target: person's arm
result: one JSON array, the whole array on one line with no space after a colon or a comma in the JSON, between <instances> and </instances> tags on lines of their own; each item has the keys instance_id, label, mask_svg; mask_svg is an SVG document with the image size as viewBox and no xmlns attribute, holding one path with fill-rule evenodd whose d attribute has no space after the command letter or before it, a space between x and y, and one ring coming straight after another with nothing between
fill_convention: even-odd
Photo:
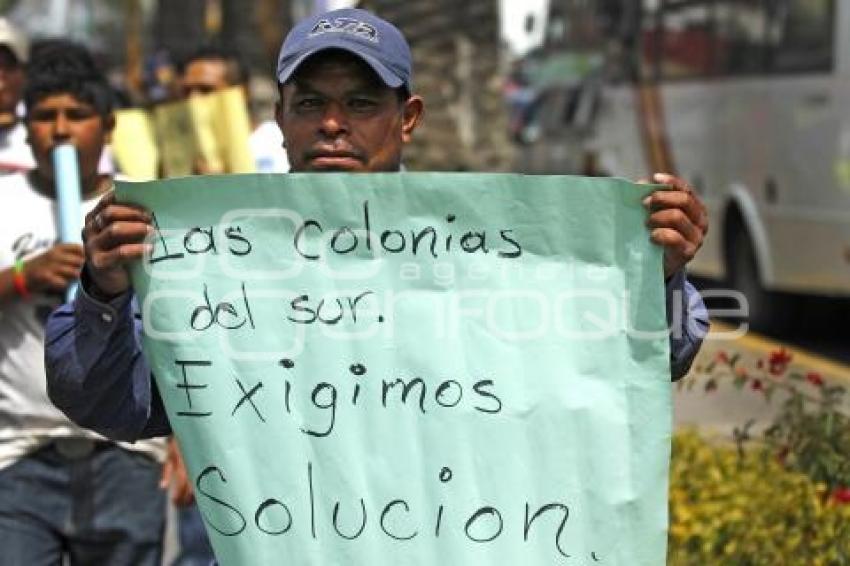
<instances>
[{"instance_id":1,"label":"person's arm","mask_svg":"<svg viewBox=\"0 0 850 566\"><path fill-rule=\"evenodd\" d=\"M39 254L24 260L20 260L13 266L0 270L0 306L9 303L27 299L30 294L49 292L63 293L72 281L78 278L84 259L83 246L73 244L58 244Z\"/></svg>"},{"instance_id":2,"label":"person's arm","mask_svg":"<svg viewBox=\"0 0 850 566\"><path fill-rule=\"evenodd\" d=\"M685 268L701 247L709 226L707 210L699 197L686 181L671 175L658 173L651 178L655 183L666 185L665 189L654 191L643 201L649 215L647 221L651 241L663 247L663 268L666 285L667 320L670 330L671 376L674 381L686 375L703 341L709 325L707 311L700 295L686 279Z\"/></svg>"},{"instance_id":3,"label":"person's arm","mask_svg":"<svg viewBox=\"0 0 850 566\"><path fill-rule=\"evenodd\" d=\"M141 322L135 315L134 303L127 265L140 259L148 246L143 240L152 231L150 213L138 207L117 203L113 192L108 192L87 216L83 230L86 265L81 278L81 287L73 304L64 306L50 316L46 331L46 362L49 394L53 402L75 422L113 439L129 440L171 433L161 399L152 379L149 366L140 348Z\"/></svg>"},{"instance_id":4,"label":"person's arm","mask_svg":"<svg viewBox=\"0 0 850 566\"><path fill-rule=\"evenodd\" d=\"M666 307L668 326L670 330L670 352L671 377L674 382L687 374L700 347L708 331L710 324L706 307L699 293L687 279L683 269L672 276L666 283Z\"/></svg>"},{"instance_id":5,"label":"person's arm","mask_svg":"<svg viewBox=\"0 0 850 566\"><path fill-rule=\"evenodd\" d=\"M168 442L168 448L166 460L163 466L160 483L160 488L171 492L171 501L174 506L181 508L192 505L195 501L194 488L188 474L185 463L176 438L172 436Z\"/></svg>"},{"instance_id":6,"label":"person's arm","mask_svg":"<svg viewBox=\"0 0 850 566\"><path fill-rule=\"evenodd\" d=\"M8 268L6 269L0 270L0 305L10 301L19 299L21 298L15 287L14 281L15 277L14 270L13 268Z\"/></svg>"},{"instance_id":7,"label":"person's arm","mask_svg":"<svg viewBox=\"0 0 850 566\"><path fill-rule=\"evenodd\" d=\"M116 440L134 441L143 438L170 434L170 428L158 390L153 382L149 366L141 350L140 342L141 322L135 314L130 292L126 293L106 303L94 299L81 287L74 302L66 304L52 313L47 322L45 355L48 394L52 402L78 425Z\"/></svg>"}]
</instances>

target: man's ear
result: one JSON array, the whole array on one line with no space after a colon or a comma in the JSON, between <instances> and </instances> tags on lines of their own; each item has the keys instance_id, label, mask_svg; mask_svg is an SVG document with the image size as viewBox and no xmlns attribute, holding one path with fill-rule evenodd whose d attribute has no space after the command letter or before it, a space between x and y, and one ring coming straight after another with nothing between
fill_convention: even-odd
<instances>
[{"instance_id":1,"label":"man's ear","mask_svg":"<svg viewBox=\"0 0 850 566\"><path fill-rule=\"evenodd\" d=\"M412 139L413 132L419 124L423 116L424 110L424 102L421 96L416 95L412 95L404 102L402 128L402 142L409 143Z\"/></svg>"},{"instance_id":2,"label":"man's ear","mask_svg":"<svg viewBox=\"0 0 850 566\"><path fill-rule=\"evenodd\" d=\"M283 104L281 99L278 99L275 103L275 107L274 112L275 120L281 130L283 130Z\"/></svg>"}]
</instances>

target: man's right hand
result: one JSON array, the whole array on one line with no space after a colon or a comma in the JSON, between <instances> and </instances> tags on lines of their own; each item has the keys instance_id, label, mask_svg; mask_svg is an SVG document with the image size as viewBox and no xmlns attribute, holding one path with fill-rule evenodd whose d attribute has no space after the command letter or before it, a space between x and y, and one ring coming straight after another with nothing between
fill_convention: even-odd
<instances>
[{"instance_id":1,"label":"man's right hand","mask_svg":"<svg viewBox=\"0 0 850 566\"><path fill-rule=\"evenodd\" d=\"M111 296L117 296L130 289L130 279L126 266L131 262L142 258L149 245L145 243L145 239L153 230L151 213L138 206L116 203L114 191L109 191L87 216L83 230L86 266L90 279L100 293Z\"/></svg>"},{"instance_id":2,"label":"man's right hand","mask_svg":"<svg viewBox=\"0 0 850 566\"><path fill-rule=\"evenodd\" d=\"M57 244L46 251L26 261L24 270L27 287L31 292L63 292L79 275L84 262L84 255L83 248L78 244Z\"/></svg>"}]
</instances>

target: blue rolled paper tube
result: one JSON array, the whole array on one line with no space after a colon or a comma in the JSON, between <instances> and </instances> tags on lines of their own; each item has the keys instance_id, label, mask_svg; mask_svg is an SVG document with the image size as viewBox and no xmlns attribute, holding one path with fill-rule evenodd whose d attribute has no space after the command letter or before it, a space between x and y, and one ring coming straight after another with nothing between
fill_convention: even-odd
<instances>
[{"instance_id":1,"label":"blue rolled paper tube","mask_svg":"<svg viewBox=\"0 0 850 566\"><path fill-rule=\"evenodd\" d=\"M81 235L82 223L82 202L79 169L77 154L75 147L70 144L61 144L55 147L52 154L54 170L58 208L58 220L59 238L62 243L82 243ZM66 300L71 302L76 292L77 283L73 283L66 292Z\"/></svg>"}]
</instances>

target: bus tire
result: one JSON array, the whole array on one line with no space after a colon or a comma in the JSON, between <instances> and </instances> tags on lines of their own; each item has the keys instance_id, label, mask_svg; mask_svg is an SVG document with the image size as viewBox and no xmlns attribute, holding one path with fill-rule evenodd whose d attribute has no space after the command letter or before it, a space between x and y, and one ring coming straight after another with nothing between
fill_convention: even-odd
<instances>
[{"instance_id":1,"label":"bus tire","mask_svg":"<svg viewBox=\"0 0 850 566\"><path fill-rule=\"evenodd\" d=\"M790 325L791 314L789 300L782 294L766 290L761 280L758 261L753 243L746 230L739 226L732 231L728 249L728 260L729 286L737 290L746 297L748 309L744 317L751 329L772 335L781 334L787 331Z\"/></svg>"}]
</instances>

